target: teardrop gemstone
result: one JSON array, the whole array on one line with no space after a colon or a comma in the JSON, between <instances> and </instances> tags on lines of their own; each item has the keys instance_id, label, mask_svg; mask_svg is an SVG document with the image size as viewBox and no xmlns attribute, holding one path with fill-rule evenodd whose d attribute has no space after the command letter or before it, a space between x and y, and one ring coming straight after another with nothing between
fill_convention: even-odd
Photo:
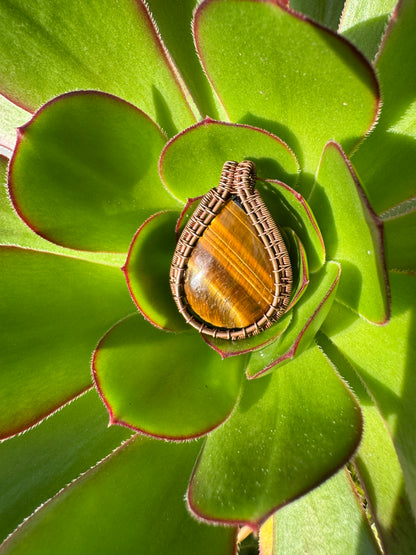
<instances>
[{"instance_id":1,"label":"teardrop gemstone","mask_svg":"<svg viewBox=\"0 0 416 555\"><path fill-rule=\"evenodd\" d=\"M255 335L271 326L285 311L289 303L292 286L292 275L291 262L282 236L256 188L256 170L253 162L246 160L239 163L232 161L225 162L218 186L211 189L204 195L183 230L177 243L170 270L170 284L173 297L179 311L188 323L203 334L227 340L238 340Z\"/></svg>"},{"instance_id":2,"label":"teardrop gemstone","mask_svg":"<svg viewBox=\"0 0 416 555\"><path fill-rule=\"evenodd\" d=\"M272 303L274 284L272 276L273 268L264 246L260 240L254 227L244 210L234 200L229 200L200 238L189 259L184 281L184 290L190 309L204 321L218 328L245 328L260 319Z\"/></svg>"}]
</instances>

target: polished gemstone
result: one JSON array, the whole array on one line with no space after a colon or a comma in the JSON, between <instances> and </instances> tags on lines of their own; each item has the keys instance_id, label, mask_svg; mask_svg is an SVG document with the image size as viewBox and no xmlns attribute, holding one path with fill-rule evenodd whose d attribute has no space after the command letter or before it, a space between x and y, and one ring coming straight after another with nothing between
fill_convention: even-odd
<instances>
[{"instance_id":1,"label":"polished gemstone","mask_svg":"<svg viewBox=\"0 0 416 555\"><path fill-rule=\"evenodd\" d=\"M184 292L190 308L201 320L219 328L245 328L260 319L272 304L274 287L272 263L266 250L247 214L234 200L229 200L200 237L189 258L184 281Z\"/></svg>"}]
</instances>

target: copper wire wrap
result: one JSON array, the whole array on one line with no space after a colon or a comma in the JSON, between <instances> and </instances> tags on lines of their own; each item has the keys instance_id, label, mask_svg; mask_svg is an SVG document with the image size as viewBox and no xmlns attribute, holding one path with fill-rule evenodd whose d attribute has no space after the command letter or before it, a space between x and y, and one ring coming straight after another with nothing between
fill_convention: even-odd
<instances>
[{"instance_id":1,"label":"copper wire wrap","mask_svg":"<svg viewBox=\"0 0 416 555\"><path fill-rule=\"evenodd\" d=\"M172 294L179 311L188 323L201 333L225 340L239 340L256 335L271 326L285 311L288 305L292 289L292 269L287 249L280 232L256 188L256 169L254 163L250 161L237 162L228 160L223 167L218 186L212 189L204 196L183 230L176 247L170 271L170 283ZM184 283L188 261L198 241L213 220L221 211L229 200L236 196L255 229L268 254L273 270L274 291L271 304L262 316L250 325L240 328L219 328L201 320L189 307L184 290Z\"/></svg>"}]
</instances>

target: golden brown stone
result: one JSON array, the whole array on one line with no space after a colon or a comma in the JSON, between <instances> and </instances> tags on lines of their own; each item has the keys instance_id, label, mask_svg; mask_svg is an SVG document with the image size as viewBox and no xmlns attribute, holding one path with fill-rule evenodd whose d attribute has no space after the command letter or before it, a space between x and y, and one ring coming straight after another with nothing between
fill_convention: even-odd
<instances>
[{"instance_id":1,"label":"golden brown stone","mask_svg":"<svg viewBox=\"0 0 416 555\"><path fill-rule=\"evenodd\" d=\"M248 326L262 317L272 303L274 284L272 274L273 268L265 249L246 213L231 199L212 222L200 238L189 259L184 282L185 294L191 310L204 321L216 327L229 328L242 328Z\"/></svg>"}]
</instances>

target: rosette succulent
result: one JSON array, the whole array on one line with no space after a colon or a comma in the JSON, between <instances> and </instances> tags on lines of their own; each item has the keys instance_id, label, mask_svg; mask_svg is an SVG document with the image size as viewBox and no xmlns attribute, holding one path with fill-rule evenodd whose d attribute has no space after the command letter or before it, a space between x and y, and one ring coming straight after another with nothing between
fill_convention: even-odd
<instances>
[{"instance_id":1,"label":"rosette succulent","mask_svg":"<svg viewBox=\"0 0 416 555\"><path fill-rule=\"evenodd\" d=\"M245 530L253 531L263 553L412 553L416 551L415 321L416 123L415 47L416 5L410 0L329 2L254 0L216 0L168 2L149 0L37 1L0 3L1 171L8 186L1 194L1 265L0 436L2 553L144 553L234 554ZM292 272L291 294L286 311L267 329L249 337L234 340L198 333L178 312L168 278L178 239L203 195L218 185L224 162L250 160L257 166L257 188L286 245ZM232 254L248 240L244 228L230 234Z\"/></svg>"}]
</instances>

